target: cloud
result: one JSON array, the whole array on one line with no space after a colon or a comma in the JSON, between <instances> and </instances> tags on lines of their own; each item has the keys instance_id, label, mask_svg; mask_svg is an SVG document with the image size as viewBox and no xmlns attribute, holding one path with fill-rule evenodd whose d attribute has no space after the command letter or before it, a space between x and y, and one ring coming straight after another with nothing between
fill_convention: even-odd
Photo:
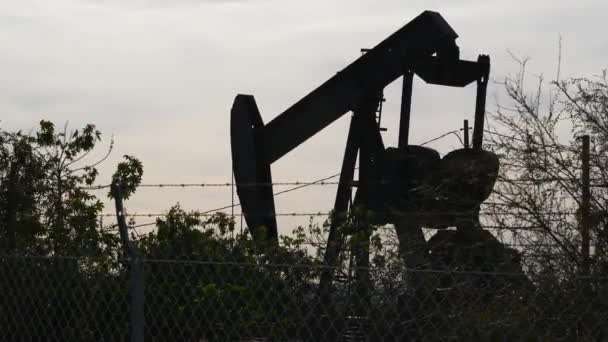
<instances>
[{"instance_id":1,"label":"cloud","mask_svg":"<svg viewBox=\"0 0 608 342\"><path fill-rule=\"evenodd\" d=\"M496 80L515 69L506 50L533 57L531 67L536 72L553 73L559 33L564 37L564 72L574 75L597 73L605 64L604 57L608 48L602 35L589 33L605 31L601 16L608 9L604 3L588 1L558 3L547 1L413 1L323 0L148 0L56 0L51 3L24 0L0 7L0 63L3 73L0 83L0 105L3 109L2 125L6 128L31 128L43 117L59 122L69 121L74 126L94 121L106 135L117 134L116 156L105 166L100 181L106 179L122 153L140 155L146 166L145 181L217 181L230 179L229 110L236 93L254 93L266 123L358 57L360 48L373 46L427 8L440 11L460 35L459 41L463 58L475 59L478 53L489 53L493 59L492 74ZM465 116L471 118L474 104L473 90L434 87L415 81L411 139L415 144L461 126ZM346 116L272 166L275 180L310 180L337 172L343 154L348 120ZM193 207L210 207L230 202L229 193L179 193L169 199L156 191L134 197L129 206L140 210L165 208L180 199ZM386 90L384 125L390 129L384 134L387 144L396 144L400 86L398 82ZM331 205L335 188L320 192L294 193L277 205L286 212L303 202L306 206ZM443 152L456 147L458 141L446 139L433 145ZM501 92L495 85L490 93Z\"/></svg>"},{"instance_id":2,"label":"cloud","mask_svg":"<svg viewBox=\"0 0 608 342\"><path fill-rule=\"evenodd\" d=\"M77 0L84 4L100 6L109 6L126 9L151 9L190 8L194 6L213 4L211 5L254 5L269 1L271 0Z\"/></svg>"}]
</instances>

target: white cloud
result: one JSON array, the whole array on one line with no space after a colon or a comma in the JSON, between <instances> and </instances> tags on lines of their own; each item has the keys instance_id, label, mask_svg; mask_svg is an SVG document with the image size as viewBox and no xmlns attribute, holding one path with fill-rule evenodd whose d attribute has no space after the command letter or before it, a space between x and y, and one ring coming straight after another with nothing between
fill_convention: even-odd
<instances>
[{"instance_id":1,"label":"white cloud","mask_svg":"<svg viewBox=\"0 0 608 342\"><path fill-rule=\"evenodd\" d=\"M564 72L570 75L588 75L605 67L606 45L602 18L608 7L603 1L479 1L401 1L341 0L337 1L255 0L162 0L136 1L68 0L44 1L24 0L0 7L0 63L4 72L0 78L0 104L3 108L2 125L7 128L31 128L43 117L60 123L67 120L74 126L89 122L97 123L106 134L116 133L117 149L113 162L125 153L141 156L146 166L146 181L213 181L230 179L229 112L234 95L240 92L255 94L265 120L269 120L356 58L360 48L373 46L426 8L440 11L460 35L459 42L464 58L474 59L479 52L492 55L494 77L499 79L514 68L505 50L533 57L531 68L544 73L554 72L558 34L564 37ZM414 104L412 142L420 142L460 126L463 118L473 112L473 89L442 89L421 84L419 80L414 90ZM312 179L337 172L343 152L347 123L344 118L274 165L275 180ZM193 207L212 207L231 201L227 193L164 193L148 192L134 197L129 205L142 211L164 209L178 200ZM334 188L292 195L277 205L287 212L299 202L307 206L332 205ZM399 84L388 88L385 125L390 127L385 139L391 144L396 140ZM445 140L436 145L446 150L456 145L455 141ZM101 177L106 179L113 165L107 165Z\"/></svg>"}]
</instances>

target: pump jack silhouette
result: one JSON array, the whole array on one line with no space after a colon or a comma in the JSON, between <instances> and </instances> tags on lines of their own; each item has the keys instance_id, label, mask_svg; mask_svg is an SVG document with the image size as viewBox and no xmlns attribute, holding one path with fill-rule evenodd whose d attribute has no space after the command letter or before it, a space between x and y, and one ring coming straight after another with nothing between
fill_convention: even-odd
<instances>
[{"instance_id":1,"label":"pump jack silhouette","mask_svg":"<svg viewBox=\"0 0 608 342\"><path fill-rule=\"evenodd\" d=\"M255 240L268 245L278 245L278 236L270 165L278 160L348 112L352 113L324 260L325 267L321 275L319 293L321 303L329 303L334 268L342 248L343 237L340 228L352 208L362 208L372 213L367 222L358 222L357 227L365 232L369 224L394 224L398 235L400 252L408 268L416 269L428 264L429 245L423 235L422 227L440 229L455 227L460 231L482 231L479 221L479 206L489 197L498 174L499 161L496 155L482 148L487 86L490 69L490 57L481 54L476 61L461 60L456 40L457 34L438 12L425 11L403 27L373 48L369 49L359 58L265 125L252 95L239 95L235 98L231 113L231 140L233 168L239 198L249 231ZM464 87L475 82L477 87L472 138L472 146L454 150L441 158L438 152L430 148L409 144L410 114L414 74L427 83L441 86ZM398 147L385 147L376 118L383 99L383 89L399 77L403 78ZM355 252L357 267L362 270L358 275L358 295L364 298L368 292L369 276L365 270L369 262L369 237ZM354 179L357 155L359 159L358 181ZM357 191L353 203L349 205L354 187Z\"/></svg>"}]
</instances>

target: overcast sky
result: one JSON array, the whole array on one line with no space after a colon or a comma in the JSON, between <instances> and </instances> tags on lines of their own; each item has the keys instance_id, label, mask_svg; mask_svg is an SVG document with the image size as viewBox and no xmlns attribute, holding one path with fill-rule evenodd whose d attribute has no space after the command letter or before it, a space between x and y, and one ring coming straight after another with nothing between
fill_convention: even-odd
<instances>
[{"instance_id":1,"label":"overcast sky","mask_svg":"<svg viewBox=\"0 0 608 342\"><path fill-rule=\"evenodd\" d=\"M236 93L255 94L265 122L270 120L358 57L360 48L372 47L426 9L439 11L459 35L462 59L475 59L481 52L492 57L492 79L498 81L518 69L506 50L522 57L531 57L529 72L550 76L555 73L558 51L558 36L563 36L562 76L590 76L608 67L608 1L490 0L411 1L383 0L146 0L4 0L0 6L0 123L4 129L33 129L41 118L75 128L87 123L95 123L106 137L105 145L114 134L116 147L111 159L104 166L98 183L108 183L110 171L122 154L134 154L145 163L145 183L230 182L229 110ZM463 89L445 89L426 85L418 79L414 86L411 142L421 142L462 126L462 119L471 118L474 107L474 87ZM272 166L274 181L312 180L336 173L339 169L346 137L348 120L347 115ZM206 209L230 203L230 189L142 190L128 204L131 212L159 212L179 201L187 208ZM328 211L333 203L335 187L314 187L277 198L277 212ZM384 135L386 145L396 144L400 80L386 89L387 102L383 125L389 129ZM444 154L460 144L453 136L432 145ZM488 110L494 110L495 98L503 102L500 86L492 84L489 91Z\"/></svg>"}]
</instances>

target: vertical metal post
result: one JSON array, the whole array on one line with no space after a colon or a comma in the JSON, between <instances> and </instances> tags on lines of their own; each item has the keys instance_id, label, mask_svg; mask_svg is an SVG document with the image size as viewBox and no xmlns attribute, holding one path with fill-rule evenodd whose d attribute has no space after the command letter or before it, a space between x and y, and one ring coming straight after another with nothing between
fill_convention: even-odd
<instances>
[{"instance_id":1,"label":"vertical metal post","mask_svg":"<svg viewBox=\"0 0 608 342\"><path fill-rule=\"evenodd\" d=\"M145 317L144 312L145 298L144 289L145 291L143 261L139 255L135 255L132 260L131 281L132 294L131 305L132 305L131 314L132 327L131 342L144 342L145 337Z\"/></svg>"},{"instance_id":2,"label":"vertical metal post","mask_svg":"<svg viewBox=\"0 0 608 342\"><path fill-rule=\"evenodd\" d=\"M480 76L477 81L477 89L476 102L475 117L473 135L473 149L482 149L485 115L487 88L490 69L490 60L488 55L481 55L478 57L478 61L480 68Z\"/></svg>"},{"instance_id":3,"label":"vertical metal post","mask_svg":"<svg viewBox=\"0 0 608 342\"><path fill-rule=\"evenodd\" d=\"M468 120L464 120L464 146L467 150L470 146L469 141L469 125Z\"/></svg>"},{"instance_id":4,"label":"vertical metal post","mask_svg":"<svg viewBox=\"0 0 608 342\"><path fill-rule=\"evenodd\" d=\"M349 202L351 198L351 190L358 151L360 142L360 127L358 115L352 116L346 144L337 193L335 201L333 214L328 237L326 252L324 258L324 264L326 267L322 272L320 282L320 297L322 305L328 305L333 273L337 258L341 250L342 236L340 229L346 220L347 213Z\"/></svg>"},{"instance_id":5,"label":"vertical metal post","mask_svg":"<svg viewBox=\"0 0 608 342\"><path fill-rule=\"evenodd\" d=\"M314 324L313 338L316 340L336 340L338 337L337 332L332 327L334 316L334 312L331 297L331 292L334 274L339 254L341 252L344 235L341 230L347 219L349 205L351 201L353 182L357 156L360 144L360 127L358 115L354 114L351 119L338 186L328 237L326 250L323 262L324 267L321 271L319 286L319 299L316 318L318 324Z\"/></svg>"},{"instance_id":6,"label":"vertical metal post","mask_svg":"<svg viewBox=\"0 0 608 342\"><path fill-rule=\"evenodd\" d=\"M129 240L128 229L124 212L123 196L120 182L114 182L111 186L111 191L115 200L116 215L119 232L125 255L128 260L129 283L130 303L130 342L144 342L145 317L144 314L144 280L143 261L133 243Z\"/></svg>"},{"instance_id":7,"label":"vertical metal post","mask_svg":"<svg viewBox=\"0 0 608 342\"><path fill-rule=\"evenodd\" d=\"M399 137L398 148L407 148L409 141L409 128L410 124L411 102L412 97L413 77L413 72L408 69L404 74L403 79L402 92L401 107L400 120Z\"/></svg>"},{"instance_id":8,"label":"vertical metal post","mask_svg":"<svg viewBox=\"0 0 608 342\"><path fill-rule=\"evenodd\" d=\"M383 150L382 145L381 138L378 131L374 128L374 110L377 105L377 99L373 97L365 99L360 109L361 131L362 137L359 158L359 187L357 193L356 206L360 206L363 212L358 212L355 216L355 240L353 244L355 257L356 269L355 278L356 278L354 303L356 316L366 317L369 312L372 288L372 284L369 269L370 227L370 223L368 219L368 210L370 210L371 198L373 185L372 182L374 161L379 149Z\"/></svg>"},{"instance_id":9,"label":"vertical metal post","mask_svg":"<svg viewBox=\"0 0 608 342\"><path fill-rule=\"evenodd\" d=\"M123 196L120 182L113 182L111 185L111 191L113 196L115 200L115 204L117 223L119 229L119 233L121 241L123 247L124 257L130 257L131 255L130 243L128 233L128 226L126 222L126 218L124 212Z\"/></svg>"},{"instance_id":10,"label":"vertical metal post","mask_svg":"<svg viewBox=\"0 0 608 342\"><path fill-rule=\"evenodd\" d=\"M582 136L582 153L581 157L582 163L582 197L580 210L581 212L581 253L582 257L581 264L581 274L587 277L590 273L590 207L591 196L590 189L590 140L588 135Z\"/></svg>"},{"instance_id":11,"label":"vertical metal post","mask_svg":"<svg viewBox=\"0 0 608 342\"><path fill-rule=\"evenodd\" d=\"M235 172L231 171L231 217L232 223L231 221L232 227L231 234L231 238L234 239L234 234L235 216L234 212L235 208L235 190L234 177L234 173ZM233 166L231 166L231 170L233 170Z\"/></svg>"},{"instance_id":12,"label":"vertical metal post","mask_svg":"<svg viewBox=\"0 0 608 342\"><path fill-rule=\"evenodd\" d=\"M17 222L18 190L17 185L19 184L18 175L16 168L17 167L16 163L9 163L9 171L7 183L7 201L5 214L7 245L1 247L6 247L9 252L12 253L16 251L17 247Z\"/></svg>"}]
</instances>

